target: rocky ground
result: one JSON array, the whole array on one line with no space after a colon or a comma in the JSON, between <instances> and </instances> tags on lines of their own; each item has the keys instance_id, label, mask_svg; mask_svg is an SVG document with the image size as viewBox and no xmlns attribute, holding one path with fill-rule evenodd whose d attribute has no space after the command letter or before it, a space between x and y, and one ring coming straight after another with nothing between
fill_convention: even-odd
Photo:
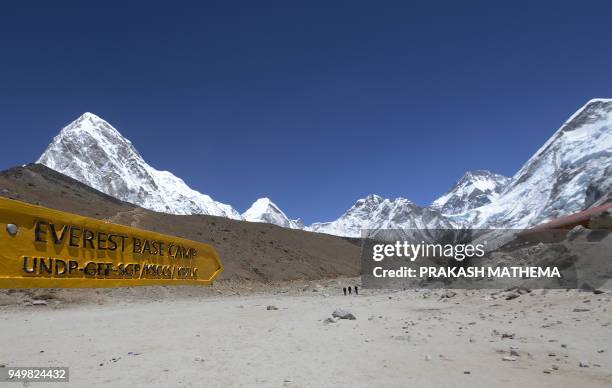
<instances>
[{"instance_id":1,"label":"rocky ground","mask_svg":"<svg viewBox=\"0 0 612 388\"><path fill-rule=\"evenodd\" d=\"M519 387L612 387L612 299L609 293L556 290L479 290L429 290L377 291L360 289L360 295L343 296L341 287L357 284L359 280L350 278L316 282L290 282L269 284L224 281L209 287L148 287L102 290L2 291L0 297L0 366L70 366L70 386L186 386L255 386L318 387L322 386Z\"/></svg>"},{"instance_id":2,"label":"rocky ground","mask_svg":"<svg viewBox=\"0 0 612 388\"><path fill-rule=\"evenodd\" d=\"M359 276L360 270L361 244L359 240L284 228L275 225L232 220L227 218L204 215L181 216L154 212L117 200L79 182L39 164L34 164L0 171L0 196L85 216L209 244L215 248L222 258L224 267L223 279L264 282L303 279L316 279L346 276Z\"/></svg>"}]
</instances>

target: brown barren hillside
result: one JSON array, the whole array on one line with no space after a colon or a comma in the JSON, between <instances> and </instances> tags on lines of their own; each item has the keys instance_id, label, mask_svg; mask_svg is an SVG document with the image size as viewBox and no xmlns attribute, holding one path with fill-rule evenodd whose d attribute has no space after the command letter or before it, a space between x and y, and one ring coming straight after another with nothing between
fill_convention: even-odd
<instances>
[{"instance_id":1,"label":"brown barren hillside","mask_svg":"<svg viewBox=\"0 0 612 388\"><path fill-rule=\"evenodd\" d=\"M211 244L217 249L221 256L225 269L221 279L247 279L261 281L275 281L301 279L311 280L342 276L358 276L360 267L360 247L358 241L329 235L282 228L271 224L253 223L203 215L181 216L154 212L117 200L75 180L39 164L32 164L0 172L0 195L8 198L109 221Z\"/></svg>"}]
</instances>

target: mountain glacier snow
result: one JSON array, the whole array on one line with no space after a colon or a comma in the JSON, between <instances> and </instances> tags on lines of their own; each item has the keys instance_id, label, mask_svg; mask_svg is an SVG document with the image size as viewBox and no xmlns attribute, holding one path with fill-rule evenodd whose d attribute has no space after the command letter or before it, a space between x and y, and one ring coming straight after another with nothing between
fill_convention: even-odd
<instances>
[{"instance_id":1,"label":"mountain glacier snow","mask_svg":"<svg viewBox=\"0 0 612 388\"><path fill-rule=\"evenodd\" d=\"M242 219L241 215L229 205L214 201L211 197L193 190L181 179L166 171L159 171L147 164L129 140L124 137L109 123L92 113L86 113L61 130L38 160L38 162L107 194L127 202L155 211L176 214L204 214L227 217L234 219Z\"/></svg>"},{"instance_id":2,"label":"mountain glacier snow","mask_svg":"<svg viewBox=\"0 0 612 388\"><path fill-rule=\"evenodd\" d=\"M488 204L451 217L457 222L475 228L526 228L562 216L583 210L610 198L610 166L612 166L612 99L593 99L571 116L553 135L522 167L511 179L494 201Z\"/></svg>"},{"instance_id":3,"label":"mountain glacier snow","mask_svg":"<svg viewBox=\"0 0 612 388\"><path fill-rule=\"evenodd\" d=\"M373 231L388 229L451 229L456 226L436 209L421 207L404 198L387 199L377 195L371 195L359 200L346 212L340 217L332 222L314 223L307 229L312 231L350 237L360 237L363 230L369 230L371 235Z\"/></svg>"},{"instance_id":4,"label":"mountain glacier snow","mask_svg":"<svg viewBox=\"0 0 612 388\"><path fill-rule=\"evenodd\" d=\"M496 199L499 194L508 183L511 178L485 170L467 171L455 184L449 191L432 203L431 207L449 215L465 213L465 212L492 202Z\"/></svg>"},{"instance_id":5,"label":"mountain glacier snow","mask_svg":"<svg viewBox=\"0 0 612 388\"><path fill-rule=\"evenodd\" d=\"M260 198L242 215L229 205L215 201L209 196L193 190L182 180L169 172L157 170L147 164L132 144L107 122L92 113L86 113L60 131L39 159L38 162L114 197L156 211L177 214L207 214L256 222L266 222L289 228L354 237L360 236L362 230L405 229L448 229L458 227L485 228L526 228L548 220L612 201L612 99L595 99L590 101L567 120L553 135L522 167L511 179L485 170L469 171L447 192L427 207L422 207L404 198L386 199L374 194L359 200L338 219L305 227L301 221L289 219L282 210L268 198Z\"/></svg>"},{"instance_id":6,"label":"mountain glacier snow","mask_svg":"<svg viewBox=\"0 0 612 388\"><path fill-rule=\"evenodd\" d=\"M295 229L303 229L305 224L300 220L290 220L281 209L268 198L260 198L255 201L248 210L246 210L242 215L245 221L269 223L288 228Z\"/></svg>"}]
</instances>

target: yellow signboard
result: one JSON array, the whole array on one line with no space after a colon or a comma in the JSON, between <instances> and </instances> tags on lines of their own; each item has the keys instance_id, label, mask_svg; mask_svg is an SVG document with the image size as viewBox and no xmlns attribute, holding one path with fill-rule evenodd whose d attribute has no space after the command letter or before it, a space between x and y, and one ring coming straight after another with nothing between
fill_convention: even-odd
<instances>
[{"instance_id":1,"label":"yellow signboard","mask_svg":"<svg viewBox=\"0 0 612 388\"><path fill-rule=\"evenodd\" d=\"M205 244L63 212L0 197L0 288L110 287L156 285L209 285L223 270L218 254L211 246Z\"/></svg>"}]
</instances>

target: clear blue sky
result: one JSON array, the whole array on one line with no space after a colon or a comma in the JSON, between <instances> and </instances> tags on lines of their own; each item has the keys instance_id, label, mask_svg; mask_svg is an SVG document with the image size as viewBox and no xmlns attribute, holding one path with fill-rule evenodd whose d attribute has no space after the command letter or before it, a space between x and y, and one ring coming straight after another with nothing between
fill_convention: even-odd
<instances>
[{"instance_id":1,"label":"clear blue sky","mask_svg":"<svg viewBox=\"0 0 612 388\"><path fill-rule=\"evenodd\" d=\"M333 220L360 198L373 192L389 197L402 196L426 205L447 190L467 170L484 168L511 176L572 113L592 97L612 97L612 2L512 1L365 1L244 1L143 3L99 1L88 7L65 1L7 1L0 4L0 169L35 161L59 129L85 111L95 112L119 129L154 167L171 171L195 188L243 211L258 197L270 196L290 217L302 217L307 222Z\"/></svg>"}]
</instances>

